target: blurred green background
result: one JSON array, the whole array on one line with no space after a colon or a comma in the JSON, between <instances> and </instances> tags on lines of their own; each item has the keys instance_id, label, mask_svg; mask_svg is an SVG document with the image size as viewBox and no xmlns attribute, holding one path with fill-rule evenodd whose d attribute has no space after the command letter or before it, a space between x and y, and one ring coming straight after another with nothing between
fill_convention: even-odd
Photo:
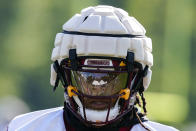
<instances>
[{"instance_id":1,"label":"blurred green background","mask_svg":"<svg viewBox=\"0 0 196 131\"><path fill-rule=\"evenodd\" d=\"M147 31L147 36L152 38L153 44L154 66L152 67L153 73L151 84L149 89L145 94L147 102L148 117L152 120L171 125L181 130L196 131L196 102L196 44L196 1L192 0L58 0L54 1L50 0L0 0L0 88L0 130L4 128L7 123L16 115L31 111L54 107L63 105L64 98L63 95L63 89L58 89L54 94L49 83L50 75L50 66L51 62L50 58L56 33L61 32L63 24L76 13L79 13L81 9L89 6L93 6L101 4L110 5L122 8L128 12L144 25Z\"/></svg>"}]
</instances>

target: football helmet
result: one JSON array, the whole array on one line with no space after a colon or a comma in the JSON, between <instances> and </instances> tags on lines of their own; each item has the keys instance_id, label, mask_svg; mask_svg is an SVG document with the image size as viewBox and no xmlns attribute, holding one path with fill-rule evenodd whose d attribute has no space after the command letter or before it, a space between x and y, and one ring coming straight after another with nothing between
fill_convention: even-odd
<instances>
[{"instance_id":1,"label":"football helmet","mask_svg":"<svg viewBox=\"0 0 196 131\"><path fill-rule=\"evenodd\" d=\"M89 7L82 10L80 14L75 15L63 25L63 30L61 33L57 33L51 58L54 62L51 66L51 77L50 82L54 89L55 90L60 80L65 90L65 99L66 107L78 118L84 122L92 125L99 126L105 125L113 122L130 112L135 104L136 99L136 95L138 92L142 92L147 89L150 83L152 71L150 69L153 64L152 47L152 40L145 35L146 31L142 25L133 17L129 16L127 12L121 9L110 6L101 6Z\"/></svg>"}]
</instances>

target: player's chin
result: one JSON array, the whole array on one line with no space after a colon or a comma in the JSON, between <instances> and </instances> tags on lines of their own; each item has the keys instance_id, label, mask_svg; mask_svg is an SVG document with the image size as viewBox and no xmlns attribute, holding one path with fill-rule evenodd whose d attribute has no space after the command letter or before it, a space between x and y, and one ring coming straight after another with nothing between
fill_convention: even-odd
<instances>
[{"instance_id":1,"label":"player's chin","mask_svg":"<svg viewBox=\"0 0 196 131\"><path fill-rule=\"evenodd\" d=\"M92 102L88 104L86 108L94 110L104 110L108 109L109 103L107 102L98 102L94 101L96 102Z\"/></svg>"},{"instance_id":2,"label":"player's chin","mask_svg":"<svg viewBox=\"0 0 196 131\"><path fill-rule=\"evenodd\" d=\"M110 105L110 108L114 107L115 103L116 103L116 99L109 100L107 99L100 100L92 99L86 99L85 103L85 107L88 109L97 110L101 110L99 111L104 110L105 110L109 108Z\"/></svg>"}]
</instances>

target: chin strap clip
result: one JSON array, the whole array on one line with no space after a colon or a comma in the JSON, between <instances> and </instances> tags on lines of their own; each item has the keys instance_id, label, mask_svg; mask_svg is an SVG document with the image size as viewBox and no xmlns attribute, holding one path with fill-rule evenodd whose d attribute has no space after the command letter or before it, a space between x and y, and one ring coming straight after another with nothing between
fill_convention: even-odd
<instances>
[{"instance_id":1,"label":"chin strap clip","mask_svg":"<svg viewBox=\"0 0 196 131\"><path fill-rule=\"evenodd\" d=\"M127 89L120 89L122 90L118 93L121 94L125 94L119 97L122 98L126 100L128 100L130 95L130 89L126 88Z\"/></svg>"},{"instance_id":2,"label":"chin strap clip","mask_svg":"<svg viewBox=\"0 0 196 131\"><path fill-rule=\"evenodd\" d=\"M76 88L70 85L67 87L67 92L69 97L76 96L78 95L76 94L72 91L78 92Z\"/></svg>"}]
</instances>

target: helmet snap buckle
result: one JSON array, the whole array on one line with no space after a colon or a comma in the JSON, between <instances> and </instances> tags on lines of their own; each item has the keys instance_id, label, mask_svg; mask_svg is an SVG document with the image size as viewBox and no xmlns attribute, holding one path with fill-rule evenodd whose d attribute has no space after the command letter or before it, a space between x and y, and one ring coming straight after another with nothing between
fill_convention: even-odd
<instances>
[{"instance_id":1,"label":"helmet snap buckle","mask_svg":"<svg viewBox=\"0 0 196 131\"><path fill-rule=\"evenodd\" d=\"M122 98L126 100L128 100L130 95L130 89L126 88L127 89L120 89L122 90L118 93L121 94L125 94L119 97Z\"/></svg>"},{"instance_id":2,"label":"helmet snap buckle","mask_svg":"<svg viewBox=\"0 0 196 131\"><path fill-rule=\"evenodd\" d=\"M126 65L122 60L119 65L119 66L123 67L121 66L126 66Z\"/></svg>"},{"instance_id":3,"label":"helmet snap buckle","mask_svg":"<svg viewBox=\"0 0 196 131\"><path fill-rule=\"evenodd\" d=\"M76 94L72 91L78 92L76 88L70 85L67 87L67 90L69 97L76 96L78 95Z\"/></svg>"}]
</instances>

